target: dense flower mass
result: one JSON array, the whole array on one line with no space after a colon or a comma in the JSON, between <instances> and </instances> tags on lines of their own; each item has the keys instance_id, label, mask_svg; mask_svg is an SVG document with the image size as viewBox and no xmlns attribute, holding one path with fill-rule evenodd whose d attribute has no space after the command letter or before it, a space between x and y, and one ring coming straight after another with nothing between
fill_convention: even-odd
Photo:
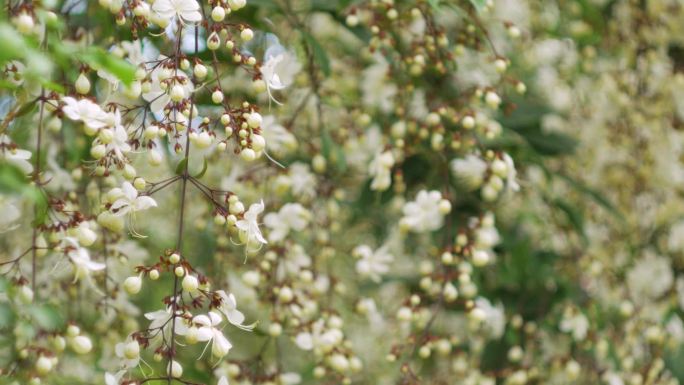
<instances>
[{"instance_id":1,"label":"dense flower mass","mask_svg":"<svg viewBox=\"0 0 684 385\"><path fill-rule=\"evenodd\" d=\"M684 4L678 0L631 1L425 0L7 0L0 13L0 384L196 385L399 384L539 385L543 384L676 385L684 375L684 225L682 204L684 95Z\"/></svg>"}]
</instances>

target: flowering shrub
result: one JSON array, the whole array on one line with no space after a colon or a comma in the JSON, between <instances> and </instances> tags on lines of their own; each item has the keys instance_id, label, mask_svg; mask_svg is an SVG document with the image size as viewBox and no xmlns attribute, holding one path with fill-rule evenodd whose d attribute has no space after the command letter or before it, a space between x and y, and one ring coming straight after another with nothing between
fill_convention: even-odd
<instances>
[{"instance_id":1,"label":"flowering shrub","mask_svg":"<svg viewBox=\"0 0 684 385\"><path fill-rule=\"evenodd\" d=\"M684 374L678 364L684 339L680 185L682 54L682 4L675 0L550 2L544 4L519 0L97 0L7 0L0 14L0 208L0 379L7 384L349 384L353 383L408 384L676 384Z\"/></svg>"}]
</instances>

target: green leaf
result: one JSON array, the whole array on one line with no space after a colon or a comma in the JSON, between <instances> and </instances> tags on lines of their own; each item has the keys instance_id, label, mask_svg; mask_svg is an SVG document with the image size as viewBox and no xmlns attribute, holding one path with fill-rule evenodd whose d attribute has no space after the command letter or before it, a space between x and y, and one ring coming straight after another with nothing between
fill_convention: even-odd
<instances>
[{"instance_id":1,"label":"green leaf","mask_svg":"<svg viewBox=\"0 0 684 385\"><path fill-rule=\"evenodd\" d=\"M0 23L0 41L2 41L2 49L0 49L0 66L1 66L13 59L23 58L28 50L30 49L26 43L26 41L16 30L6 23Z\"/></svg>"},{"instance_id":2,"label":"green leaf","mask_svg":"<svg viewBox=\"0 0 684 385\"><path fill-rule=\"evenodd\" d=\"M486 0L469 0L471 4L476 10L479 14L480 13L486 8Z\"/></svg>"},{"instance_id":3,"label":"green leaf","mask_svg":"<svg viewBox=\"0 0 684 385\"><path fill-rule=\"evenodd\" d=\"M328 55L318 41L310 34L306 32L302 32L303 37L311 49L316 63L317 63L320 69L326 76L330 76L331 72L330 61Z\"/></svg>"},{"instance_id":4,"label":"green leaf","mask_svg":"<svg viewBox=\"0 0 684 385\"><path fill-rule=\"evenodd\" d=\"M21 195L29 199L36 206L36 211L34 221L34 225L42 224L47 217L48 209L48 200L41 190L34 185L29 183L30 179L19 169L12 165L4 165L0 170L0 192Z\"/></svg>"},{"instance_id":5,"label":"green leaf","mask_svg":"<svg viewBox=\"0 0 684 385\"><path fill-rule=\"evenodd\" d=\"M622 213L605 197L601 193L578 181L569 176L562 174L558 173L554 175L559 177L567 182L572 187L579 192L587 196L596 202L597 204L605 209L622 222L626 221Z\"/></svg>"},{"instance_id":6,"label":"green leaf","mask_svg":"<svg viewBox=\"0 0 684 385\"><path fill-rule=\"evenodd\" d=\"M135 79L136 68L130 63L122 59L116 57L99 47L90 47L78 55L80 60L84 61L86 63L91 67L97 70L101 69L115 76L126 85L130 85Z\"/></svg>"},{"instance_id":7,"label":"green leaf","mask_svg":"<svg viewBox=\"0 0 684 385\"><path fill-rule=\"evenodd\" d=\"M586 234L584 230L584 219L581 212L578 209L568 202L560 198L554 199L554 204L562 211L566 214L568 221L582 238L585 242L587 241Z\"/></svg>"},{"instance_id":8,"label":"green leaf","mask_svg":"<svg viewBox=\"0 0 684 385\"><path fill-rule=\"evenodd\" d=\"M175 170L176 175L184 175L186 168L186 166L188 162L188 158L186 157L179 162Z\"/></svg>"},{"instance_id":9,"label":"green leaf","mask_svg":"<svg viewBox=\"0 0 684 385\"><path fill-rule=\"evenodd\" d=\"M429 5L434 9L438 11L440 10L440 0L428 0Z\"/></svg>"},{"instance_id":10,"label":"green leaf","mask_svg":"<svg viewBox=\"0 0 684 385\"><path fill-rule=\"evenodd\" d=\"M4 303L0 303L0 330L6 329L10 329L14 323L15 315L9 304Z\"/></svg>"},{"instance_id":11,"label":"green leaf","mask_svg":"<svg viewBox=\"0 0 684 385\"><path fill-rule=\"evenodd\" d=\"M9 287L9 282L7 278L3 276L0 276L0 293L6 293Z\"/></svg>"},{"instance_id":12,"label":"green leaf","mask_svg":"<svg viewBox=\"0 0 684 385\"><path fill-rule=\"evenodd\" d=\"M49 331L55 331L63 328L65 322L61 315L53 305L31 305L28 309L28 311L36 325L42 329Z\"/></svg>"},{"instance_id":13,"label":"green leaf","mask_svg":"<svg viewBox=\"0 0 684 385\"><path fill-rule=\"evenodd\" d=\"M206 157L204 157L203 166L202 170L197 174L193 177L197 179L203 178L201 177L204 176L208 168L208 162Z\"/></svg>"}]
</instances>

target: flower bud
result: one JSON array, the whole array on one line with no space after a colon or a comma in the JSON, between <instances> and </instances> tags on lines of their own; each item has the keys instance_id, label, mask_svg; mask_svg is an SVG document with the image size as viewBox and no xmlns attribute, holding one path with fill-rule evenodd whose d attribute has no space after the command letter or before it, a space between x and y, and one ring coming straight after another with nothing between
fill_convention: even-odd
<instances>
[{"instance_id":1,"label":"flower bud","mask_svg":"<svg viewBox=\"0 0 684 385\"><path fill-rule=\"evenodd\" d=\"M249 148L244 148L240 153L242 159L248 162L250 162L256 159L256 155L255 151Z\"/></svg>"},{"instance_id":2,"label":"flower bud","mask_svg":"<svg viewBox=\"0 0 684 385\"><path fill-rule=\"evenodd\" d=\"M182 286L183 290L190 293L194 293L198 288L199 284L198 280L195 276L188 274L183 278L182 282Z\"/></svg>"},{"instance_id":3,"label":"flower bud","mask_svg":"<svg viewBox=\"0 0 684 385\"><path fill-rule=\"evenodd\" d=\"M228 3L231 9L233 10L237 10L244 7L246 4L246 0L228 0Z\"/></svg>"},{"instance_id":4,"label":"flower bud","mask_svg":"<svg viewBox=\"0 0 684 385\"><path fill-rule=\"evenodd\" d=\"M226 13L224 8L220 6L217 6L212 9L211 16L212 20L216 22L220 22L224 20Z\"/></svg>"},{"instance_id":5,"label":"flower bud","mask_svg":"<svg viewBox=\"0 0 684 385\"><path fill-rule=\"evenodd\" d=\"M150 140L157 138L159 131L159 127L155 125L150 125L145 129L144 134L145 139Z\"/></svg>"},{"instance_id":6,"label":"flower bud","mask_svg":"<svg viewBox=\"0 0 684 385\"><path fill-rule=\"evenodd\" d=\"M204 79L207 75L208 71L207 67L202 64L197 64L194 68L194 74L196 78L200 79Z\"/></svg>"},{"instance_id":7,"label":"flower bud","mask_svg":"<svg viewBox=\"0 0 684 385\"><path fill-rule=\"evenodd\" d=\"M500 98L496 93L492 91L488 91L485 95L485 101L488 106L494 109L498 108L501 102Z\"/></svg>"},{"instance_id":8,"label":"flower bud","mask_svg":"<svg viewBox=\"0 0 684 385\"><path fill-rule=\"evenodd\" d=\"M254 134L251 136L252 148L255 151L261 151L265 148L266 142L264 137L260 135Z\"/></svg>"},{"instance_id":9,"label":"flower bud","mask_svg":"<svg viewBox=\"0 0 684 385\"><path fill-rule=\"evenodd\" d=\"M99 144L92 147L91 148L90 153L93 158L97 160L101 159L105 156L106 152L106 148L103 144Z\"/></svg>"},{"instance_id":10,"label":"flower bud","mask_svg":"<svg viewBox=\"0 0 684 385\"><path fill-rule=\"evenodd\" d=\"M174 360L172 360L167 368L167 371L169 371L172 377L176 378L180 378L181 377L183 373L183 369L181 365L181 364Z\"/></svg>"},{"instance_id":11,"label":"flower bud","mask_svg":"<svg viewBox=\"0 0 684 385\"><path fill-rule=\"evenodd\" d=\"M93 230L82 224L77 229L77 238L80 244L87 247L93 244L97 238L97 234Z\"/></svg>"},{"instance_id":12,"label":"flower bud","mask_svg":"<svg viewBox=\"0 0 684 385\"><path fill-rule=\"evenodd\" d=\"M79 335L81 336L74 337L71 342L71 347L76 353L81 355L86 354L90 352L92 348L92 343L90 339L86 336Z\"/></svg>"},{"instance_id":13,"label":"flower bud","mask_svg":"<svg viewBox=\"0 0 684 385\"><path fill-rule=\"evenodd\" d=\"M212 102L216 104L219 104L223 102L224 98L223 92L220 90L215 90L212 94Z\"/></svg>"},{"instance_id":14,"label":"flower bud","mask_svg":"<svg viewBox=\"0 0 684 385\"><path fill-rule=\"evenodd\" d=\"M217 33L216 32L212 32L212 34L208 37L207 42L207 48L211 50L217 50L220 46L220 39Z\"/></svg>"},{"instance_id":15,"label":"flower bud","mask_svg":"<svg viewBox=\"0 0 684 385\"><path fill-rule=\"evenodd\" d=\"M125 344L123 352L124 356L125 357L130 360L138 358L140 354L140 347L138 341L134 340L133 340Z\"/></svg>"},{"instance_id":16,"label":"flower bud","mask_svg":"<svg viewBox=\"0 0 684 385\"><path fill-rule=\"evenodd\" d=\"M36 370L39 375L43 376L47 374L52 370L53 366L52 360L49 358L41 355L36 362L35 366Z\"/></svg>"},{"instance_id":17,"label":"flower bud","mask_svg":"<svg viewBox=\"0 0 684 385\"><path fill-rule=\"evenodd\" d=\"M32 289L27 285L22 285L19 290L19 293L18 293L20 301L26 304L27 304L32 302L34 297L34 293Z\"/></svg>"},{"instance_id":18,"label":"flower bud","mask_svg":"<svg viewBox=\"0 0 684 385\"><path fill-rule=\"evenodd\" d=\"M86 77L84 73L81 73L78 77L75 84L76 91L80 94L86 94L90 91L91 85L89 79Z\"/></svg>"},{"instance_id":19,"label":"flower bud","mask_svg":"<svg viewBox=\"0 0 684 385\"><path fill-rule=\"evenodd\" d=\"M248 115L247 120L248 125L252 128L256 128L260 126L262 122L262 117L259 113L255 112L253 112Z\"/></svg>"},{"instance_id":20,"label":"flower bud","mask_svg":"<svg viewBox=\"0 0 684 385\"><path fill-rule=\"evenodd\" d=\"M181 257L180 256L178 253L173 253L169 258L169 262L173 264L178 264L176 263L180 262Z\"/></svg>"},{"instance_id":21,"label":"flower bud","mask_svg":"<svg viewBox=\"0 0 684 385\"><path fill-rule=\"evenodd\" d=\"M18 31L22 34L28 34L32 32L35 25L33 17L29 15L25 12L23 12L13 19L13 23L14 23Z\"/></svg>"},{"instance_id":22,"label":"flower bud","mask_svg":"<svg viewBox=\"0 0 684 385\"><path fill-rule=\"evenodd\" d=\"M172 88L170 93L170 97L172 101L177 102L181 101L185 96L185 92L182 86L178 84L175 84Z\"/></svg>"},{"instance_id":23,"label":"flower bud","mask_svg":"<svg viewBox=\"0 0 684 385\"><path fill-rule=\"evenodd\" d=\"M67 331L66 332L67 336L72 337L78 336L80 333L80 328L77 326L72 324L67 327Z\"/></svg>"},{"instance_id":24,"label":"flower bud","mask_svg":"<svg viewBox=\"0 0 684 385\"><path fill-rule=\"evenodd\" d=\"M183 277L185 274L186 276L186 271L184 267L180 266L177 266L174 270L174 274L178 277Z\"/></svg>"},{"instance_id":25,"label":"flower bud","mask_svg":"<svg viewBox=\"0 0 684 385\"><path fill-rule=\"evenodd\" d=\"M146 187L146 183L145 179L141 178L142 177L138 177L134 179L133 184L134 188L139 191L143 191Z\"/></svg>"},{"instance_id":26,"label":"flower bud","mask_svg":"<svg viewBox=\"0 0 684 385\"><path fill-rule=\"evenodd\" d=\"M142 285L142 279L138 276L130 276L124 281L123 286L125 290L128 294L133 295L139 293L141 289Z\"/></svg>"},{"instance_id":27,"label":"flower bud","mask_svg":"<svg viewBox=\"0 0 684 385\"><path fill-rule=\"evenodd\" d=\"M246 42L252 40L254 36L254 32L249 28L245 28L241 33L240 35L241 39L245 41Z\"/></svg>"},{"instance_id":28,"label":"flower bud","mask_svg":"<svg viewBox=\"0 0 684 385\"><path fill-rule=\"evenodd\" d=\"M149 277L151 280L155 280L159 279L160 274L158 270L156 269L154 269L149 272Z\"/></svg>"}]
</instances>

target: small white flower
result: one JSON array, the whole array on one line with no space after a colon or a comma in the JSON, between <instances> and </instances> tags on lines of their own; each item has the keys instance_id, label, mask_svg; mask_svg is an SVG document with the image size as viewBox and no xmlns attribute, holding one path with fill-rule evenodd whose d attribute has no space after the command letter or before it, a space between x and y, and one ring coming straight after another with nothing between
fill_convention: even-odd
<instances>
[{"instance_id":1,"label":"small white flower","mask_svg":"<svg viewBox=\"0 0 684 385\"><path fill-rule=\"evenodd\" d=\"M239 231L240 240L245 243L246 243L248 251L255 251L261 248L261 245L267 243L262 234L259 228L258 219L258 215L263 212L265 205L262 200L261 202L252 204L249 208L243 215L243 219L237 221L235 225Z\"/></svg>"},{"instance_id":2,"label":"small white flower","mask_svg":"<svg viewBox=\"0 0 684 385\"><path fill-rule=\"evenodd\" d=\"M266 85L269 97L278 104L281 104L272 96L272 90L281 90L293 83L295 75L298 73L301 67L297 60L296 56L293 52L287 51L281 44L274 44L265 51L264 58L264 62L261 68L261 73Z\"/></svg>"},{"instance_id":3,"label":"small white flower","mask_svg":"<svg viewBox=\"0 0 684 385\"><path fill-rule=\"evenodd\" d=\"M435 190L430 191L422 190L417 195L415 201L409 202L404 205L403 210L404 217L401 220L400 225L405 228L418 233L433 231L438 229L443 225L444 215L440 209L440 204L443 200L440 192Z\"/></svg>"},{"instance_id":4,"label":"small white flower","mask_svg":"<svg viewBox=\"0 0 684 385\"><path fill-rule=\"evenodd\" d=\"M19 220L22 216L21 212L18 207L16 203L8 199L0 199L0 212L2 212L2 216L0 216L0 234L16 229L19 225Z\"/></svg>"},{"instance_id":5,"label":"small white flower","mask_svg":"<svg viewBox=\"0 0 684 385\"><path fill-rule=\"evenodd\" d=\"M520 187L516 179L517 173L514 163L513 159L506 153L503 154L503 159L507 166L507 171L508 171L506 179L507 181L507 186L511 191L515 192L519 191Z\"/></svg>"},{"instance_id":6,"label":"small white flower","mask_svg":"<svg viewBox=\"0 0 684 385\"><path fill-rule=\"evenodd\" d=\"M102 110L100 106L86 99L77 100L71 97L65 97L61 100L67 104L63 107L63 111L68 118L75 121L82 121L85 125L91 129L96 130L107 126L108 114Z\"/></svg>"},{"instance_id":7,"label":"small white flower","mask_svg":"<svg viewBox=\"0 0 684 385\"><path fill-rule=\"evenodd\" d=\"M245 318L244 314L237 309L237 305L236 300L233 294L227 294L224 290L219 290L215 293L217 293L221 299L221 305L219 309L224 316L225 316L229 323L243 330L252 330L255 325L243 325Z\"/></svg>"},{"instance_id":8,"label":"small white flower","mask_svg":"<svg viewBox=\"0 0 684 385\"><path fill-rule=\"evenodd\" d=\"M381 276L389 271L389 267L388 264L394 260L394 256L388 253L388 247L386 246L381 247L374 251L367 245L360 245L355 248L353 252L354 256L360 258L356 264L356 271L363 277L368 277L376 282L380 282Z\"/></svg>"},{"instance_id":9,"label":"small white flower","mask_svg":"<svg viewBox=\"0 0 684 385\"><path fill-rule=\"evenodd\" d=\"M451 161L450 166L452 173L464 184L467 189L472 190L479 188L483 183L488 164L478 156L473 154L469 154L463 159L455 159Z\"/></svg>"},{"instance_id":10,"label":"small white flower","mask_svg":"<svg viewBox=\"0 0 684 385\"><path fill-rule=\"evenodd\" d=\"M120 385L120 382L123 376L126 372L125 370L121 370L115 374L108 373L105 373L105 385Z\"/></svg>"},{"instance_id":11,"label":"small white flower","mask_svg":"<svg viewBox=\"0 0 684 385\"><path fill-rule=\"evenodd\" d=\"M315 189L317 183L315 175L311 173L309 166L306 163L296 162L289 166L291 187L293 193L298 196L313 198L317 194Z\"/></svg>"},{"instance_id":12,"label":"small white flower","mask_svg":"<svg viewBox=\"0 0 684 385\"><path fill-rule=\"evenodd\" d=\"M503 334L505 329L506 319L503 306L500 302L494 307L489 300L483 297L478 297L475 302L477 308L484 312L484 324L489 336L493 339L499 339Z\"/></svg>"},{"instance_id":13,"label":"small white flower","mask_svg":"<svg viewBox=\"0 0 684 385\"><path fill-rule=\"evenodd\" d=\"M201 21L202 17L200 10L200 6L196 0L156 0L151 8L161 17L170 20L177 16L182 20L186 22L195 23Z\"/></svg>"},{"instance_id":14,"label":"small white flower","mask_svg":"<svg viewBox=\"0 0 684 385\"><path fill-rule=\"evenodd\" d=\"M344 335L339 329L333 328L325 330L325 322L321 319L312 324L310 332L300 332L295 338L295 343L300 349L307 350L319 349L324 352L330 351L337 345L342 342Z\"/></svg>"},{"instance_id":15,"label":"small white flower","mask_svg":"<svg viewBox=\"0 0 684 385\"><path fill-rule=\"evenodd\" d=\"M152 198L148 196L139 196L138 192L132 184L128 182L124 182L121 189L122 195L112 203L111 208L115 215L120 216L126 215L126 214L148 209L152 207L156 207L157 205L156 201Z\"/></svg>"},{"instance_id":16,"label":"small white flower","mask_svg":"<svg viewBox=\"0 0 684 385\"><path fill-rule=\"evenodd\" d=\"M391 186L391 170L395 163L394 157L391 151L385 151L383 152L378 152L369 165L369 173L373 178L370 188L376 191L385 191Z\"/></svg>"},{"instance_id":17,"label":"small white flower","mask_svg":"<svg viewBox=\"0 0 684 385\"><path fill-rule=\"evenodd\" d=\"M83 277L90 281L90 273L94 271L99 271L104 269L105 265L91 260L88 250L80 246L77 240L71 237L65 237L63 241L65 243L64 247L67 251L67 255L73 264L75 269L75 272L74 283Z\"/></svg>"},{"instance_id":18,"label":"small white flower","mask_svg":"<svg viewBox=\"0 0 684 385\"><path fill-rule=\"evenodd\" d=\"M574 313L566 312L559 326L560 330L567 333L571 333L574 340L579 341L584 340L587 334L589 327L589 322L587 318L583 313L577 311Z\"/></svg>"},{"instance_id":19,"label":"small white flower","mask_svg":"<svg viewBox=\"0 0 684 385\"><path fill-rule=\"evenodd\" d=\"M111 142L106 145L107 152L113 152L118 160L123 161L125 158L124 153L128 152L132 149L128 143L128 135L125 128L121 123L121 115L118 109L114 113L110 114L110 117L113 122L113 132L114 134Z\"/></svg>"},{"instance_id":20,"label":"small white flower","mask_svg":"<svg viewBox=\"0 0 684 385\"><path fill-rule=\"evenodd\" d=\"M201 315L194 317L192 322L195 324L200 325L198 333L198 340L212 345L212 355L218 358L224 357L232 347L232 345L228 339L224 336L220 328L218 327L222 321L220 315L212 311L211 311L206 315Z\"/></svg>"},{"instance_id":21,"label":"small white flower","mask_svg":"<svg viewBox=\"0 0 684 385\"><path fill-rule=\"evenodd\" d=\"M123 360L123 366L126 368L133 368L137 367L140 361L140 347L138 341L133 339L130 336L123 342L115 345L115 354Z\"/></svg>"},{"instance_id":22,"label":"small white flower","mask_svg":"<svg viewBox=\"0 0 684 385\"><path fill-rule=\"evenodd\" d=\"M287 203L276 213L269 213L264 218L264 224L271 229L269 236L269 241L276 242L283 240L288 234L290 230L301 231L307 226L311 216L308 210L306 210L300 203Z\"/></svg>"},{"instance_id":23,"label":"small white flower","mask_svg":"<svg viewBox=\"0 0 684 385\"><path fill-rule=\"evenodd\" d=\"M4 148L0 150L0 160L5 161L14 165L26 174L30 174L33 170L33 165L29 161L32 155L31 151L19 149L10 149ZM4 145L6 146L12 143L9 137L3 134L4 135L0 135L0 146Z\"/></svg>"},{"instance_id":24,"label":"small white flower","mask_svg":"<svg viewBox=\"0 0 684 385\"><path fill-rule=\"evenodd\" d=\"M294 135L276 121L275 117L271 115L264 116L261 124L262 134L266 142L266 148L271 152L275 154L282 154L297 148L297 141Z\"/></svg>"}]
</instances>

